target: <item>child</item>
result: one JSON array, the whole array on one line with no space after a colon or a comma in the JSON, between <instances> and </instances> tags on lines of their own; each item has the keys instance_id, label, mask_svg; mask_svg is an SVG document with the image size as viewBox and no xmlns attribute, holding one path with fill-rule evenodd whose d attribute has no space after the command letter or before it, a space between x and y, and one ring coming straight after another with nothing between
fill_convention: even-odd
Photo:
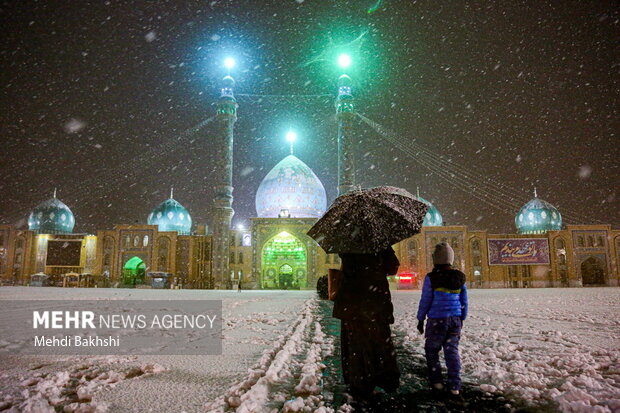
<instances>
[{"instance_id":1,"label":"child","mask_svg":"<svg viewBox=\"0 0 620 413\"><path fill-rule=\"evenodd\" d=\"M433 255L434 268L425 278L417 315L419 332L424 334L424 320L428 315L428 320L426 324L425 349L430 382L434 390L441 391L444 387L439 358L439 351L443 348L448 374L447 386L450 391L449 397L454 400L462 402L460 372L459 342L463 320L467 318L468 303L465 276L462 272L451 267L454 260L454 252L448 243L444 242L436 245Z\"/></svg>"}]
</instances>

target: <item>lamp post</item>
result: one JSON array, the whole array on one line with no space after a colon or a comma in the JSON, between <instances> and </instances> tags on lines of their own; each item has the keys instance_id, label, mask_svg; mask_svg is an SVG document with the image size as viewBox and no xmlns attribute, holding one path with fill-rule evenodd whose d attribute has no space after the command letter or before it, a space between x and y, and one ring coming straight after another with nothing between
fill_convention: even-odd
<instances>
[{"instance_id":1,"label":"lamp post","mask_svg":"<svg viewBox=\"0 0 620 413\"><path fill-rule=\"evenodd\" d=\"M214 195L213 205L214 209L213 242L213 283L212 288L225 288L229 282L230 272L229 252L230 248L231 222L234 212L232 207L233 197L232 175L233 167L233 128L237 118L236 113L238 105L234 96L235 81L230 75L230 71L235 65L234 59L226 57L224 64L229 74L222 79L220 95L217 103L214 140L214 147L218 154L216 159Z\"/></svg>"},{"instance_id":2,"label":"lamp post","mask_svg":"<svg viewBox=\"0 0 620 413\"><path fill-rule=\"evenodd\" d=\"M354 108L352 90L352 80L345 72L338 78L338 93L335 104L338 127L338 135L337 139L338 153L338 195L342 195L354 189L355 183L355 170L354 157L352 143L352 122L354 115ZM351 57L347 54L342 54L338 56L338 64L344 72L351 65L352 61Z\"/></svg>"}]
</instances>

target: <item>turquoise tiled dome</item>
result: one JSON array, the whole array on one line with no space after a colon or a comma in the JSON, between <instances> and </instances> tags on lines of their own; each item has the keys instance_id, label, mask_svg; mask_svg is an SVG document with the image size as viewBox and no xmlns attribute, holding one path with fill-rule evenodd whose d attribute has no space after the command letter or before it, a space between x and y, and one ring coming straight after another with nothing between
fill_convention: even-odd
<instances>
[{"instance_id":1,"label":"turquoise tiled dome","mask_svg":"<svg viewBox=\"0 0 620 413\"><path fill-rule=\"evenodd\" d=\"M437 208L431 203L418 195L416 198L420 201L424 203L428 206L427 212L424 218L422 225L425 226L443 226L443 220L442 216Z\"/></svg>"},{"instance_id":2,"label":"turquoise tiled dome","mask_svg":"<svg viewBox=\"0 0 620 413\"><path fill-rule=\"evenodd\" d=\"M560 230L562 226L562 220L561 215L555 207L549 203L535 196L533 199L528 202L520 209L515 218L516 229L519 234L543 234L550 230Z\"/></svg>"},{"instance_id":3,"label":"turquoise tiled dome","mask_svg":"<svg viewBox=\"0 0 620 413\"><path fill-rule=\"evenodd\" d=\"M75 225L75 219L73 214L66 204L61 201L55 197L40 204L31 211L28 220L28 224L29 230L34 231L40 234L57 234L72 233Z\"/></svg>"},{"instance_id":4,"label":"turquoise tiled dome","mask_svg":"<svg viewBox=\"0 0 620 413\"><path fill-rule=\"evenodd\" d=\"M156 207L149 215L147 221L149 225L157 225L159 231L175 231L181 235L188 235L191 233L192 223L192 219L188 211L177 201L171 197Z\"/></svg>"},{"instance_id":5,"label":"turquoise tiled dome","mask_svg":"<svg viewBox=\"0 0 620 413\"><path fill-rule=\"evenodd\" d=\"M283 209L287 209L291 218L317 218L323 215L327 206L326 193L322 183L310 168L303 162L293 155L289 155L277 164L267 175L260 184L255 198L257 215L262 218L276 218Z\"/></svg>"}]
</instances>

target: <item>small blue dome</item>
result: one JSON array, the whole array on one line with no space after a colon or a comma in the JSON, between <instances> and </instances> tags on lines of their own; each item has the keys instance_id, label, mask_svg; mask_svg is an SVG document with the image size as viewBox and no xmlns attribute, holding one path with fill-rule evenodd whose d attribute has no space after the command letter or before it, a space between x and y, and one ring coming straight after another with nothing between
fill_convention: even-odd
<instances>
[{"instance_id":1,"label":"small blue dome","mask_svg":"<svg viewBox=\"0 0 620 413\"><path fill-rule=\"evenodd\" d=\"M326 193L322 183L310 168L303 162L293 155L289 155L277 164L267 175L260 184L256 196L256 208L258 217L265 218L277 218L282 210L286 209L292 218L318 218L323 215L327 207Z\"/></svg>"},{"instance_id":2,"label":"small blue dome","mask_svg":"<svg viewBox=\"0 0 620 413\"><path fill-rule=\"evenodd\" d=\"M416 198L428 206L427 212L424 218L422 225L425 226L443 226L443 220L442 216L437 208L431 203L418 195Z\"/></svg>"},{"instance_id":3,"label":"small blue dome","mask_svg":"<svg viewBox=\"0 0 620 413\"><path fill-rule=\"evenodd\" d=\"M171 197L159 205L149 214L147 222L150 225L157 225L159 231L175 231L180 235L188 235L191 233L192 223L192 219L188 211L177 201Z\"/></svg>"},{"instance_id":4,"label":"small blue dome","mask_svg":"<svg viewBox=\"0 0 620 413\"><path fill-rule=\"evenodd\" d=\"M59 234L72 233L75 225L75 219L71 210L61 201L55 197L48 200L35 207L30 214L28 220L28 224L29 230L34 231L40 234Z\"/></svg>"},{"instance_id":5,"label":"small blue dome","mask_svg":"<svg viewBox=\"0 0 620 413\"><path fill-rule=\"evenodd\" d=\"M560 230L562 226L562 220L561 215L555 207L549 203L535 196L533 199L528 202L520 209L515 218L515 223L518 234L543 234L551 230Z\"/></svg>"}]
</instances>

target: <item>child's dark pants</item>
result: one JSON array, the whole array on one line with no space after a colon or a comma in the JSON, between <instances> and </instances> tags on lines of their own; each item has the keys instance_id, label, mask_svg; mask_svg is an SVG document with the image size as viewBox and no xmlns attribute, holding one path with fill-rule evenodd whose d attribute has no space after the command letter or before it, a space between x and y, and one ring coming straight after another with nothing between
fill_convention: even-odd
<instances>
[{"instance_id":1,"label":"child's dark pants","mask_svg":"<svg viewBox=\"0 0 620 413\"><path fill-rule=\"evenodd\" d=\"M425 336L425 350L430 382L432 384L439 383L443 383L440 361L439 360L439 352L443 347L448 375L447 387L451 390L459 390L461 386L460 373L460 360L458 347L459 343L462 325L461 319L457 316L434 319L429 318L426 323Z\"/></svg>"}]
</instances>

